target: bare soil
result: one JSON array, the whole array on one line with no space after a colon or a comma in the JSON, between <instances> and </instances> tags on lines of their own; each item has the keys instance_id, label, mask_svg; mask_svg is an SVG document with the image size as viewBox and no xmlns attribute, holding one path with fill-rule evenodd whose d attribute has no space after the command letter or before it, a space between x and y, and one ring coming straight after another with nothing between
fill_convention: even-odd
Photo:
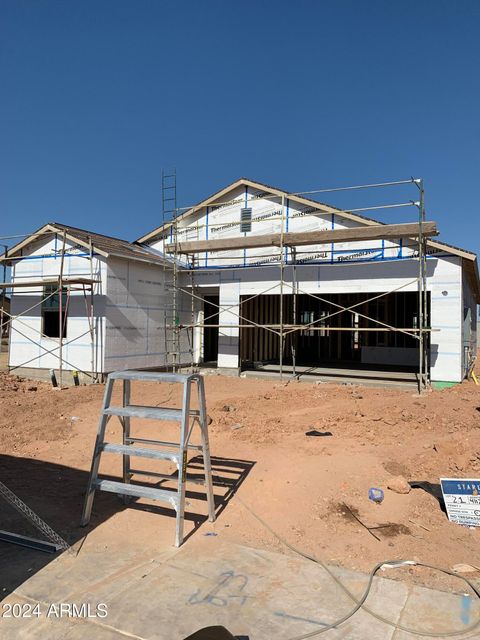
<instances>
[{"instance_id":1,"label":"bare soil","mask_svg":"<svg viewBox=\"0 0 480 640\"><path fill-rule=\"evenodd\" d=\"M236 499L236 494L290 543L331 563L367 572L380 560L412 559L449 568L462 563L480 567L479 529L470 529L448 522L439 491L440 477L480 477L480 389L471 382L420 396L411 391L376 389L350 385L286 383L214 376L206 378L207 400L218 512L217 523L211 524L194 515L186 521L186 529L194 531L187 542L211 532L234 542L282 551L282 546ZM26 381L0 373L0 478L73 544L86 534L90 544L119 547L128 539L142 545L164 547L173 541L173 513L168 509L138 502L125 509L112 494L101 494L96 499L91 526L85 530L78 527L104 387L102 385L54 390L46 383ZM179 406L180 388L165 384L137 384L133 392L135 404ZM176 425L142 422L134 432L143 437L175 436ZM415 486L409 494L398 494L386 489L389 479L400 474ZM187 493L187 511L205 515L200 486ZM111 477L120 477L121 463L118 457L105 455L102 471ZM0 503L1 528L23 528L20 520ZM432 586L452 586L441 573L422 572L420 580ZM121 430L114 418L108 424L108 440L118 443ZM381 504L372 503L367 495L371 487L383 489L385 496ZM197 457L189 465L190 473L200 473ZM418 580L418 571L410 569L411 576ZM305 435L312 430L322 435Z\"/></svg>"}]
</instances>

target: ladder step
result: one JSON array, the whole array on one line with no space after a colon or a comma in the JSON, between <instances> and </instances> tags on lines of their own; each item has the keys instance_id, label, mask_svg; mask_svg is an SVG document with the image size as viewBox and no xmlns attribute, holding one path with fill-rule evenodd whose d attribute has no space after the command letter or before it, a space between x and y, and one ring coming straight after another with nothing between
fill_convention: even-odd
<instances>
[{"instance_id":1,"label":"ladder step","mask_svg":"<svg viewBox=\"0 0 480 640\"><path fill-rule=\"evenodd\" d=\"M108 375L109 379L130 380L149 380L157 382L182 383L185 383L189 381L198 379L200 374L174 374L163 372L140 371L130 370L125 371L113 372Z\"/></svg>"},{"instance_id":2,"label":"ladder step","mask_svg":"<svg viewBox=\"0 0 480 640\"><path fill-rule=\"evenodd\" d=\"M170 503L176 510L178 507L178 497L176 493L170 491L158 489L150 487L107 480L97 480L94 487L98 490L114 493L120 495L124 495L147 498L153 500Z\"/></svg>"},{"instance_id":3,"label":"ladder step","mask_svg":"<svg viewBox=\"0 0 480 640\"><path fill-rule=\"evenodd\" d=\"M153 440L149 439L134 437L129 437L125 439L129 443L135 443L150 444L159 446L163 446L172 447L177 449L181 446L178 442L162 441ZM194 445L189 443L186 448L193 450L202 451L202 445Z\"/></svg>"},{"instance_id":4,"label":"ladder step","mask_svg":"<svg viewBox=\"0 0 480 640\"><path fill-rule=\"evenodd\" d=\"M106 452L125 455L148 458L173 461L178 465L181 455L174 452L162 451L149 448L140 448L127 445L108 443L104 443L103 447L103 451Z\"/></svg>"},{"instance_id":5,"label":"ladder step","mask_svg":"<svg viewBox=\"0 0 480 640\"><path fill-rule=\"evenodd\" d=\"M104 410L104 414L112 416L127 417L133 417L149 419L165 420L176 421L180 422L182 419L182 409L175 409L155 407L131 405L128 405L124 407L119 407L111 406Z\"/></svg>"}]
</instances>

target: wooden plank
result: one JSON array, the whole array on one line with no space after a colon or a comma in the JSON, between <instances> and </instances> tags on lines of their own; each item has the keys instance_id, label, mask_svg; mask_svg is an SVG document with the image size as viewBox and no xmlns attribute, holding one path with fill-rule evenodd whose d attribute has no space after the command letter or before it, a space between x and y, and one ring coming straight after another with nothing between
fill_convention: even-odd
<instances>
[{"instance_id":1,"label":"wooden plank","mask_svg":"<svg viewBox=\"0 0 480 640\"><path fill-rule=\"evenodd\" d=\"M342 242L351 242L380 239L398 239L408 237L417 237L419 232L419 223L401 223L403 224L375 225L353 228L289 233L285 233L283 237L283 244L290 246L301 246ZM203 241L181 242L177 244L177 253L192 254L207 251L217 251L275 246L281 246L281 233L241 237L236 237ZM438 235L436 223L432 221L423 223L423 232L426 237ZM173 243L166 246L167 252L174 252L176 247Z\"/></svg>"}]
</instances>

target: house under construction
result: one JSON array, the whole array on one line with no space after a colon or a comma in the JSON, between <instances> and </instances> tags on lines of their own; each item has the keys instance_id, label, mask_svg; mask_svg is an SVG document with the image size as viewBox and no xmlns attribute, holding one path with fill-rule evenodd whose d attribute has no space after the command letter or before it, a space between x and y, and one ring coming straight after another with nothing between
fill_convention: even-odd
<instances>
[{"instance_id":1,"label":"house under construction","mask_svg":"<svg viewBox=\"0 0 480 640\"><path fill-rule=\"evenodd\" d=\"M322 372L336 375L347 370L359 378L368 375L387 378L402 374L413 376L422 387L460 382L471 367L476 351L476 306L480 299L480 288L476 255L436 240L436 224L425 219L423 185L420 179L347 188L356 189L401 186L415 190L415 200L345 211L319 202L312 197L338 189L293 194L247 179L240 179L194 206L179 210L174 206L171 219L132 243L51 222L9 250L4 258L12 267L11 283L4 284L12 293L9 369L32 375L32 370L75 369L95 380L112 370L132 368L157 368L205 365L234 373L245 370L292 376ZM364 215L369 210L411 207L409 222L385 225Z\"/></svg>"}]
</instances>

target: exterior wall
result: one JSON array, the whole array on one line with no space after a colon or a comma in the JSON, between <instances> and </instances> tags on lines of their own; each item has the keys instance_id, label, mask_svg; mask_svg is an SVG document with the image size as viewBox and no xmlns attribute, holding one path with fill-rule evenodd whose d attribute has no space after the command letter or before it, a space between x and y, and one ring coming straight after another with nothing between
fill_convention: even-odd
<instances>
[{"instance_id":1,"label":"exterior wall","mask_svg":"<svg viewBox=\"0 0 480 640\"><path fill-rule=\"evenodd\" d=\"M447 258L438 259L436 268L433 277L428 279L428 287L431 292L431 322L432 328L430 354L431 376L432 381L462 382L464 375L462 365L462 269L461 258L452 256Z\"/></svg>"},{"instance_id":2,"label":"exterior wall","mask_svg":"<svg viewBox=\"0 0 480 640\"><path fill-rule=\"evenodd\" d=\"M298 247L296 253L296 278L301 293L364 293L366 299L369 293L389 292L397 288L402 291L416 291L418 274L417 245L415 241L373 241L367 241ZM327 213L269 194L265 191L242 186L222 197L223 204L201 208L193 215L178 221L177 238L180 242L240 236L240 209L247 207L252 209L251 235L269 234L281 231L283 215L287 232L350 228L362 225L338 214ZM465 371L463 336L463 298L470 291L462 282L461 259L450 254L432 249L428 258L428 288L431 298L431 376L433 381L461 382ZM238 303L241 296L261 293L280 294L279 271L279 249L274 246L254 249L209 252L196 257L195 284L201 287L219 287L220 305L231 307L220 312L220 324L238 325ZM220 329L218 366L236 368L239 364L238 350L239 330L235 326ZM378 348L362 353L364 363L417 364L418 354L416 349L396 350L394 355L387 349ZM291 249L285 248L284 294L292 292L293 274L291 265L294 257ZM167 237L152 244L157 250L164 251L164 244L175 240L172 233Z\"/></svg>"},{"instance_id":3,"label":"exterior wall","mask_svg":"<svg viewBox=\"0 0 480 640\"><path fill-rule=\"evenodd\" d=\"M466 375L473 359L476 355L477 351L477 320L478 310L477 305L469 279L464 272L462 281L463 303L463 348L462 352L463 360L463 370Z\"/></svg>"},{"instance_id":4,"label":"exterior wall","mask_svg":"<svg viewBox=\"0 0 480 640\"><path fill-rule=\"evenodd\" d=\"M172 362L172 358L167 359L167 351L173 351L173 330L165 330L165 324L170 325L174 324L173 305L172 272L160 265L114 258L109 258L108 265L106 311L105 371L122 370L126 369L161 368ZM190 296L178 294L179 318L181 323L191 322L191 305ZM186 330L181 330L180 335L180 363L191 363L190 345Z\"/></svg>"},{"instance_id":5,"label":"exterior wall","mask_svg":"<svg viewBox=\"0 0 480 640\"><path fill-rule=\"evenodd\" d=\"M264 191L247 187L238 187L222 198L225 203L218 206L204 207L184 220L179 220L177 227L177 241L187 241L220 239L238 237L244 235L267 235L280 232L282 228L282 214L284 214L284 232L295 232L353 228L364 225L334 213L323 213L311 207L296 203L287 198L283 202L280 197L271 195ZM417 245L414 241L368 240L367 241L316 245L296 248L297 263L320 263L324 264L366 262L409 259L417 252ZM253 249L238 249L227 251L213 251L198 255L195 266L208 269L237 266L254 266L278 263L279 248L274 247L264 247ZM245 206L252 209L251 233L240 233L240 212ZM172 232L164 239L153 242L152 246L160 251L164 251L164 245L174 241ZM293 251L285 247L285 262L293 262Z\"/></svg>"},{"instance_id":6,"label":"exterior wall","mask_svg":"<svg viewBox=\"0 0 480 640\"><path fill-rule=\"evenodd\" d=\"M428 287L431 297L431 314L432 328L436 330L431 335L431 372L432 380L459 382L463 379L462 364L462 273L460 257L431 257L427 259ZM371 294L391 291L396 288L405 291L417 291L418 262L410 260L358 264L314 265L297 266L296 278L300 292L317 294L363 292L366 298ZM279 267L262 267L257 268L199 272L195 275L195 283L200 288L218 286L220 293L220 305L230 307L220 312L220 324L238 324L238 304L241 296L249 296L268 291L269 294L280 294ZM238 328L220 328L218 367L239 367L238 348ZM293 268L287 265L284 275L284 294L291 293L293 282ZM391 363L390 348L382 356L377 351L374 363L381 364ZM416 364L419 360L410 353L402 354L406 361L393 364Z\"/></svg>"},{"instance_id":7,"label":"exterior wall","mask_svg":"<svg viewBox=\"0 0 480 640\"><path fill-rule=\"evenodd\" d=\"M59 369L59 340L42 336L42 318L41 311L42 291L39 287L33 288L14 288L11 300L12 315L25 314L12 320L9 354L9 369ZM93 353L87 313L83 291L71 291L68 309L67 334L63 344L63 369L91 372L93 359L93 369L99 372L103 372L104 316L104 295L106 279L106 264L100 257L94 255L93 266L93 277L101 282L94 285L94 320L96 336L96 348ZM60 263L61 241L53 237L47 241L38 241L21 260L17 261L12 270L12 281L39 280L58 276L60 272ZM67 243L63 271L65 276L90 277L90 259L84 248Z\"/></svg>"}]
</instances>

